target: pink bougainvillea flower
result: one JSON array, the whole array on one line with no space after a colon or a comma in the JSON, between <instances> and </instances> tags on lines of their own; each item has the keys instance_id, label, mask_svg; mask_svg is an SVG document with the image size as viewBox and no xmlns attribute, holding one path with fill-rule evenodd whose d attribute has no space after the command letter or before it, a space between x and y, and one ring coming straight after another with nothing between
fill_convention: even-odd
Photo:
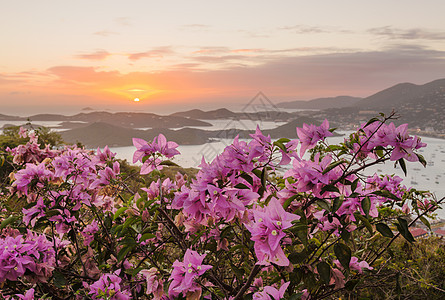
<instances>
[{"instance_id":1,"label":"pink bougainvillea flower","mask_svg":"<svg viewBox=\"0 0 445 300\"><path fill-rule=\"evenodd\" d=\"M185 254L183 262L179 262L177 259L173 264L173 270L169 279L173 281L170 284L168 292L169 296L177 297L181 292L185 297L188 292L193 292L201 290L201 287L194 281L197 277L201 276L208 270L213 267L209 265L203 265L202 262L206 255L200 255L195 251L188 249Z\"/></svg>"},{"instance_id":2,"label":"pink bougainvillea flower","mask_svg":"<svg viewBox=\"0 0 445 300\"><path fill-rule=\"evenodd\" d=\"M304 124L302 128L297 128L297 134L299 138L301 143L300 156L302 157L306 150L314 147L317 143L319 141L325 138L333 135L333 133L329 131L329 122L325 119L321 125L319 126Z\"/></svg>"}]
</instances>

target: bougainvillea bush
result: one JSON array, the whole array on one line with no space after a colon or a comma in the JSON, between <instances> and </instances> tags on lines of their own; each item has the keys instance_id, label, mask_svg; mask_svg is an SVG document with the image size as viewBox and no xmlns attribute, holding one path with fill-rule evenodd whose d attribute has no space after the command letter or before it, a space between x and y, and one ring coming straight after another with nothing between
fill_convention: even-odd
<instances>
[{"instance_id":1,"label":"bougainvillea bush","mask_svg":"<svg viewBox=\"0 0 445 300\"><path fill-rule=\"evenodd\" d=\"M14 164L8 193L2 196L5 203L22 203L22 208L15 211L5 205L1 213L0 260L0 286L3 298L16 299L321 299L359 288L364 277L374 275L383 263L382 255L399 235L410 242L415 242L408 227L418 219L428 225L427 218L440 203L429 193L406 187L398 175L370 174L369 167L387 162L395 164L406 172L406 161L425 165L425 160L416 151L426 146L419 138L408 135L407 125L395 126L387 116L368 121L338 145L329 145L325 139L333 134L326 120L320 126L308 125L296 129L297 140L281 139L274 141L257 129L248 142L237 139L211 162L202 161L198 173L192 178L178 173L175 178L165 177L163 168L168 168L174 156L179 155L176 143L169 141L161 134L152 141L133 138L135 150L133 163L141 162L140 176L149 179L135 191L128 183L134 175L120 171L120 164L108 148L90 151L73 146L53 149L39 145L35 135L24 130L19 133L30 138L28 143L8 150Z\"/></svg>"}]
</instances>

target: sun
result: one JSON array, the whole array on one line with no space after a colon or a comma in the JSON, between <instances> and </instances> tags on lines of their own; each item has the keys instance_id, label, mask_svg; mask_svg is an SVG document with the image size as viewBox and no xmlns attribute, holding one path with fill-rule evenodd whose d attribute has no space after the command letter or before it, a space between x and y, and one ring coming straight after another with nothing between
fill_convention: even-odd
<instances>
[{"instance_id":1,"label":"sun","mask_svg":"<svg viewBox=\"0 0 445 300\"><path fill-rule=\"evenodd\" d=\"M134 101L135 102L139 102L141 100L139 98L135 98Z\"/></svg>"}]
</instances>

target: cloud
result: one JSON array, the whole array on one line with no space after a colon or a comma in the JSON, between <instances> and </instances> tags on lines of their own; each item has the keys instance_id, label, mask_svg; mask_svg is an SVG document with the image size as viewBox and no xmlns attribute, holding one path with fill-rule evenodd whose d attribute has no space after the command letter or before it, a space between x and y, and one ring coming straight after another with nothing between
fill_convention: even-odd
<instances>
[{"instance_id":1,"label":"cloud","mask_svg":"<svg viewBox=\"0 0 445 300\"><path fill-rule=\"evenodd\" d=\"M409 82L420 84L444 77L445 63L445 52L433 50L415 45L408 46L395 44L381 51L355 51L306 55L290 52L283 55L259 55L255 65L245 65L249 62L243 52L237 55L223 55L219 58L200 57L201 62L192 57L191 62L173 65L167 69L154 72L139 72L123 73L119 71L104 71L100 68L72 66L55 66L45 71L44 78L52 80L45 85L39 84L35 88L29 83L21 89L18 85L0 85L0 94L7 99L7 93L14 91L31 91L33 97L48 105L61 105L59 99L71 99L70 94L85 100L82 105L95 105L100 102L105 105L116 103L126 105L133 95L129 91L145 91L150 92L146 102L142 101L139 105L150 105L150 108L172 106L178 109L208 104L228 107L239 104L243 98L247 101L260 90L273 101L297 100L331 96L346 95L365 97L401 82ZM208 68L208 62L221 64L224 68L214 69ZM9 80L13 78L2 72L0 82L5 79ZM25 102L29 95L22 95ZM51 103L45 101L52 98Z\"/></svg>"},{"instance_id":2,"label":"cloud","mask_svg":"<svg viewBox=\"0 0 445 300\"><path fill-rule=\"evenodd\" d=\"M445 40L445 31L437 31L421 28L401 29L390 26L384 26L382 27L371 28L366 31L374 35L384 37L390 39L413 40Z\"/></svg>"},{"instance_id":3,"label":"cloud","mask_svg":"<svg viewBox=\"0 0 445 300\"><path fill-rule=\"evenodd\" d=\"M287 26L279 27L278 30L281 30L290 31L297 34L307 34L320 33L324 33L328 32L327 30L322 28L322 27L317 26L299 25L295 25L291 26Z\"/></svg>"},{"instance_id":4,"label":"cloud","mask_svg":"<svg viewBox=\"0 0 445 300\"><path fill-rule=\"evenodd\" d=\"M114 21L118 24L122 26L131 26L132 24L129 17L118 17L120 18L115 18Z\"/></svg>"},{"instance_id":5,"label":"cloud","mask_svg":"<svg viewBox=\"0 0 445 300\"><path fill-rule=\"evenodd\" d=\"M194 23L196 24L186 24L181 26L181 29L186 30L201 31L210 29L212 26L204 24L198 24Z\"/></svg>"},{"instance_id":6,"label":"cloud","mask_svg":"<svg viewBox=\"0 0 445 300\"><path fill-rule=\"evenodd\" d=\"M103 30L95 32L92 34L99 36L106 37L114 35L117 35L118 33L113 31L107 30Z\"/></svg>"},{"instance_id":7,"label":"cloud","mask_svg":"<svg viewBox=\"0 0 445 300\"><path fill-rule=\"evenodd\" d=\"M167 55L171 55L175 53L170 46L166 46L162 47L158 47L144 52L132 53L127 55L130 60L134 61L139 60L145 58L162 58Z\"/></svg>"},{"instance_id":8,"label":"cloud","mask_svg":"<svg viewBox=\"0 0 445 300\"><path fill-rule=\"evenodd\" d=\"M75 55L76 58L88 60L103 60L107 58L112 55L108 52L104 50L97 50L96 52L92 53L83 54Z\"/></svg>"}]
</instances>

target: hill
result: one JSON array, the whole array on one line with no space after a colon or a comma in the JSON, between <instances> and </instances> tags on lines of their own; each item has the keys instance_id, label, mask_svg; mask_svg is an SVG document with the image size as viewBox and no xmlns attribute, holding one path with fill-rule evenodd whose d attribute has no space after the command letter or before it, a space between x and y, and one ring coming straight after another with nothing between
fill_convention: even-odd
<instances>
[{"instance_id":1,"label":"hill","mask_svg":"<svg viewBox=\"0 0 445 300\"><path fill-rule=\"evenodd\" d=\"M445 103L445 79L440 79L421 85L417 85L410 83L403 83L395 85L363 99L355 104L356 107L374 109L397 109L403 106L420 104L424 106L436 106Z\"/></svg>"},{"instance_id":2,"label":"hill","mask_svg":"<svg viewBox=\"0 0 445 300\"><path fill-rule=\"evenodd\" d=\"M212 126L209 123L199 120L177 116L162 116L151 113L141 113L121 112L117 113L101 112L92 112L88 113L80 113L72 116L68 116L56 114L38 114L23 118L18 118L14 120L24 120L30 119L32 122L49 121L71 122L72 123L63 123L70 126L68 128L74 127L72 122L94 123L97 122L103 122L127 128L177 128L187 126L203 126L201 127ZM13 119L5 119L9 121Z\"/></svg>"},{"instance_id":3,"label":"hill","mask_svg":"<svg viewBox=\"0 0 445 300\"><path fill-rule=\"evenodd\" d=\"M89 148L103 147L107 145L111 147L132 146L132 137L141 138L147 140L151 140L160 133L163 133L168 139L184 145L197 144L205 144L208 140L203 131L198 129L192 130L187 128L178 130L176 131L168 129L159 129L139 130L122 127L102 122L96 122L83 127L60 132L63 140L69 144L80 142Z\"/></svg>"},{"instance_id":4,"label":"hill","mask_svg":"<svg viewBox=\"0 0 445 300\"><path fill-rule=\"evenodd\" d=\"M319 98L307 101L299 100L287 102L281 102L276 105L281 108L296 109L317 109L340 108L345 107L352 106L362 99L362 98L347 96L339 96L335 97Z\"/></svg>"}]
</instances>

